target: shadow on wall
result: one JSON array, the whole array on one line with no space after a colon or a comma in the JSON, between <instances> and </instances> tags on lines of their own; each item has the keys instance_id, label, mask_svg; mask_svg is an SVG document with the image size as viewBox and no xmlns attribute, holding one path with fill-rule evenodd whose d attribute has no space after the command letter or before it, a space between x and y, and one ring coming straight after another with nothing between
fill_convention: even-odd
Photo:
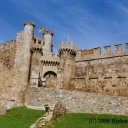
<instances>
[{"instance_id":1,"label":"shadow on wall","mask_svg":"<svg viewBox=\"0 0 128 128\"><path fill-rule=\"evenodd\" d=\"M49 87L56 87L57 85L57 74L55 72L51 71L47 71L46 74L45 72L43 76L46 80L46 86Z\"/></svg>"}]
</instances>

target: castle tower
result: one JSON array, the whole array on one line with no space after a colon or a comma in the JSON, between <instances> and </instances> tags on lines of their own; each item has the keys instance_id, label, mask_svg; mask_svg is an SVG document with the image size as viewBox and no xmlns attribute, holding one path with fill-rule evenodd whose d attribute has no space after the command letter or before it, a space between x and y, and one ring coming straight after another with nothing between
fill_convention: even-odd
<instances>
[{"instance_id":1,"label":"castle tower","mask_svg":"<svg viewBox=\"0 0 128 128\"><path fill-rule=\"evenodd\" d=\"M18 95L16 100L18 105L20 105L24 103L24 98L25 92L27 88L29 78L30 70L30 56L31 58L30 48L31 44L33 41L34 34L33 33L35 25L31 22L25 22L24 25L24 30L22 32L18 33L16 41L17 41L17 48L15 62L16 74L16 78L15 83L17 86L17 95Z\"/></svg>"},{"instance_id":2,"label":"castle tower","mask_svg":"<svg viewBox=\"0 0 128 128\"><path fill-rule=\"evenodd\" d=\"M37 86L35 87L39 86L38 80L39 78L42 74L41 75L42 71L41 58L42 55L43 57L43 47L44 43L43 40L37 39L39 38L34 37L34 41L31 45L31 63L30 67L31 65L30 78L30 82L31 86Z\"/></svg>"},{"instance_id":3,"label":"castle tower","mask_svg":"<svg viewBox=\"0 0 128 128\"><path fill-rule=\"evenodd\" d=\"M59 73L60 71L59 77L61 78L58 78L58 87L59 85L60 83L60 86L62 86L62 88L69 89L70 87L70 78L74 76L75 67L75 63L76 49L76 45L71 43L70 39L68 38L67 42L65 43L62 42L60 45L59 49L60 65L60 69Z\"/></svg>"},{"instance_id":4,"label":"castle tower","mask_svg":"<svg viewBox=\"0 0 128 128\"><path fill-rule=\"evenodd\" d=\"M44 42L43 53L44 56L52 56L52 51L53 43L52 45L53 33L52 32L45 30L47 29L41 28L40 30L43 34L44 38Z\"/></svg>"}]
</instances>

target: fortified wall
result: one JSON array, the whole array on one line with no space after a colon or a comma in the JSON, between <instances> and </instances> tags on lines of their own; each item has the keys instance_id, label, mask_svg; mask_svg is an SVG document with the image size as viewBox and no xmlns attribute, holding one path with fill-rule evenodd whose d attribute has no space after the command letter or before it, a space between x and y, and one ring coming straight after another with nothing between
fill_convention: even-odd
<instances>
[{"instance_id":1,"label":"fortified wall","mask_svg":"<svg viewBox=\"0 0 128 128\"><path fill-rule=\"evenodd\" d=\"M53 88L37 88L33 87L29 89L27 93L26 104L25 104L28 108L41 109L41 110L44 109L44 104L49 104L49 106L54 107L54 105L58 102L62 103L66 108L69 112L74 112L95 113L102 113L111 114L124 115L128 115L128 97L120 96L108 95L100 93L95 93L83 92L75 90L69 90Z\"/></svg>"},{"instance_id":2,"label":"fortified wall","mask_svg":"<svg viewBox=\"0 0 128 128\"><path fill-rule=\"evenodd\" d=\"M96 92L96 93L100 92L111 95L128 96L128 52L128 46L127 42L125 45L125 49L122 51L121 43L114 46L115 48L113 54L111 51L111 46L105 46L103 51L102 49L101 51L101 47L89 50L78 51L78 53L75 60L75 73L73 78L71 78L71 88L76 88L74 89L90 92Z\"/></svg>"},{"instance_id":3,"label":"fortified wall","mask_svg":"<svg viewBox=\"0 0 128 128\"><path fill-rule=\"evenodd\" d=\"M25 22L23 30L17 33L16 39L2 44L0 44L0 88L1 92L0 103L0 114L4 114L7 109L18 106L24 106L38 108L42 108L43 110L43 105L47 102L53 106L56 102L62 102L69 111L74 112L95 112L100 113L123 114L128 115L128 48L128 44L125 44L125 49L123 52L120 44L115 45L115 52L110 52L112 51L110 46L104 47L104 52L102 52L101 48L97 48L88 50L78 50L76 45L70 41L69 37L66 42L60 43L59 47L58 54L53 54L53 33L43 28L39 29L43 36L41 39L35 36L34 31L35 25L31 22Z\"/></svg>"},{"instance_id":4,"label":"fortified wall","mask_svg":"<svg viewBox=\"0 0 128 128\"><path fill-rule=\"evenodd\" d=\"M2 108L0 107L1 110L1 112L3 108L5 111L4 107L6 106L6 102L8 102L9 97L13 97L12 96L11 92L14 90L14 86L12 84L13 79L14 81L13 75L14 77L14 66L15 62L16 48L16 41L14 40L7 42L3 44L0 44L0 106L3 106ZM13 99L10 99L10 103L11 101Z\"/></svg>"},{"instance_id":5,"label":"fortified wall","mask_svg":"<svg viewBox=\"0 0 128 128\"><path fill-rule=\"evenodd\" d=\"M0 45L0 86L1 91L0 104L0 109L4 111L0 113L4 113L5 110L8 109L13 108L11 107L21 106L24 104L25 96L25 92L27 88L28 82L29 73L30 61L30 47L31 43L33 40L33 32L34 24L29 22L26 22L24 25L24 30L17 33L17 35L16 40L11 41L4 43Z\"/></svg>"}]
</instances>

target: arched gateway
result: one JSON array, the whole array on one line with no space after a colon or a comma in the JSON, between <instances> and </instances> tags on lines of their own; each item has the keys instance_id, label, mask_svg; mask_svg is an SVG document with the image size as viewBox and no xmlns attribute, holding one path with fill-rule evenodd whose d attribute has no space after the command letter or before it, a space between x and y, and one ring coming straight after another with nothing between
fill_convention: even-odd
<instances>
[{"instance_id":1,"label":"arched gateway","mask_svg":"<svg viewBox=\"0 0 128 128\"><path fill-rule=\"evenodd\" d=\"M57 83L57 74L55 72L51 71L46 71L48 72L45 72L43 76L46 80L46 87L56 87Z\"/></svg>"},{"instance_id":2,"label":"arched gateway","mask_svg":"<svg viewBox=\"0 0 128 128\"><path fill-rule=\"evenodd\" d=\"M43 78L48 77L52 76L57 77L57 74L55 72L51 71L46 71L48 72L45 72L43 76L45 77Z\"/></svg>"}]
</instances>

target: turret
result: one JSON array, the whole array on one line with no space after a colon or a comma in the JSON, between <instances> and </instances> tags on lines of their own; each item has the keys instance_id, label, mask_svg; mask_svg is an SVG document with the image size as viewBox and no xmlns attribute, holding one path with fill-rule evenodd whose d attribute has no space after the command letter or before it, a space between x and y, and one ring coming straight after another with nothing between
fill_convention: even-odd
<instances>
[{"instance_id":1,"label":"turret","mask_svg":"<svg viewBox=\"0 0 128 128\"><path fill-rule=\"evenodd\" d=\"M43 34L44 38L44 42L43 53L44 56L52 56L52 48L53 46L52 41L53 37L53 33L43 28L40 29L40 30Z\"/></svg>"},{"instance_id":2,"label":"turret","mask_svg":"<svg viewBox=\"0 0 128 128\"><path fill-rule=\"evenodd\" d=\"M24 23L24 44L23 48L24 46L23 52L24 50L24 56L25 58L24 59L26 58L26 60L24 60L26 62L26 68L27 72L26 70L27 74L25 75L29 75L26 77L28 78L27 83L29 80L30 70L28 69L30 69L29 65L30 67L31 52L30 54L31 45L33 41L34 37L34 32L33 34L35 25L33 22L31 22L28 21Z\"/></svg>"},{"instance_id":3,"label":"turret","mask_svg":"<svg viewBox=\"0 0 128 128\"><path fill-rule=\"evenodd\" d=\"M30 80L30 85L32 86L36 86L37 88L38 84L39 74L42 75L41 72L42 72L41 57L42 55L43 57L43 49L44 41L38 38L34 37L34 40L31 45L31 65Z\"/></svg>"},{"instance_id":4,"label":"turret","mask_svg":"<svg viewBox=\"0 0 128 128\"><path fill-rule=\"evenodd\" d=\"M24 25L24 30L22 32L18 33L16 41L17 41L17 48L15 62L16 75L16 79L14 84L18 85L17 86L17 92L18 90L17 95L18 95L17 100L17 104L20 105L18 104L23 104L24 102L25 93L24 93L27 88L30 74L30 59L31 55L30 51L30 47L33 40L34 35L33 33L35 25L31 22L25 22Z\"/></svg>"},{"instance_id":5,"label":"turret","mask_svg":"<svg viewBox=\"0 0 128 128\"><path fill-rule=\"evenodd\" d=\"M60 62L61 78L63 77L63 80L61 80L62 83L57 83L60 84L64 87L63 88L69 89L70 87L70 78L74 76L75 68L75 63L76 49L76 45L71 43L72 42L68 39L66 43L63 43L63 42L60 44L59 51ZM63 85L61 84L63 83Z\"/></svg>"},{"instance_id":6,"label":"turret","mask_svg":"<svg viewBox=\"0 0 128 128\"><path fill-rule=\"evenodd\" d=\"M24 39L27 39L26 42L33 39L33 32L35 25L33 22L30 22L28 21L24 23ZM29 41L29 43L30 43L30 42Z\"/></svg>"}]
</instances>

